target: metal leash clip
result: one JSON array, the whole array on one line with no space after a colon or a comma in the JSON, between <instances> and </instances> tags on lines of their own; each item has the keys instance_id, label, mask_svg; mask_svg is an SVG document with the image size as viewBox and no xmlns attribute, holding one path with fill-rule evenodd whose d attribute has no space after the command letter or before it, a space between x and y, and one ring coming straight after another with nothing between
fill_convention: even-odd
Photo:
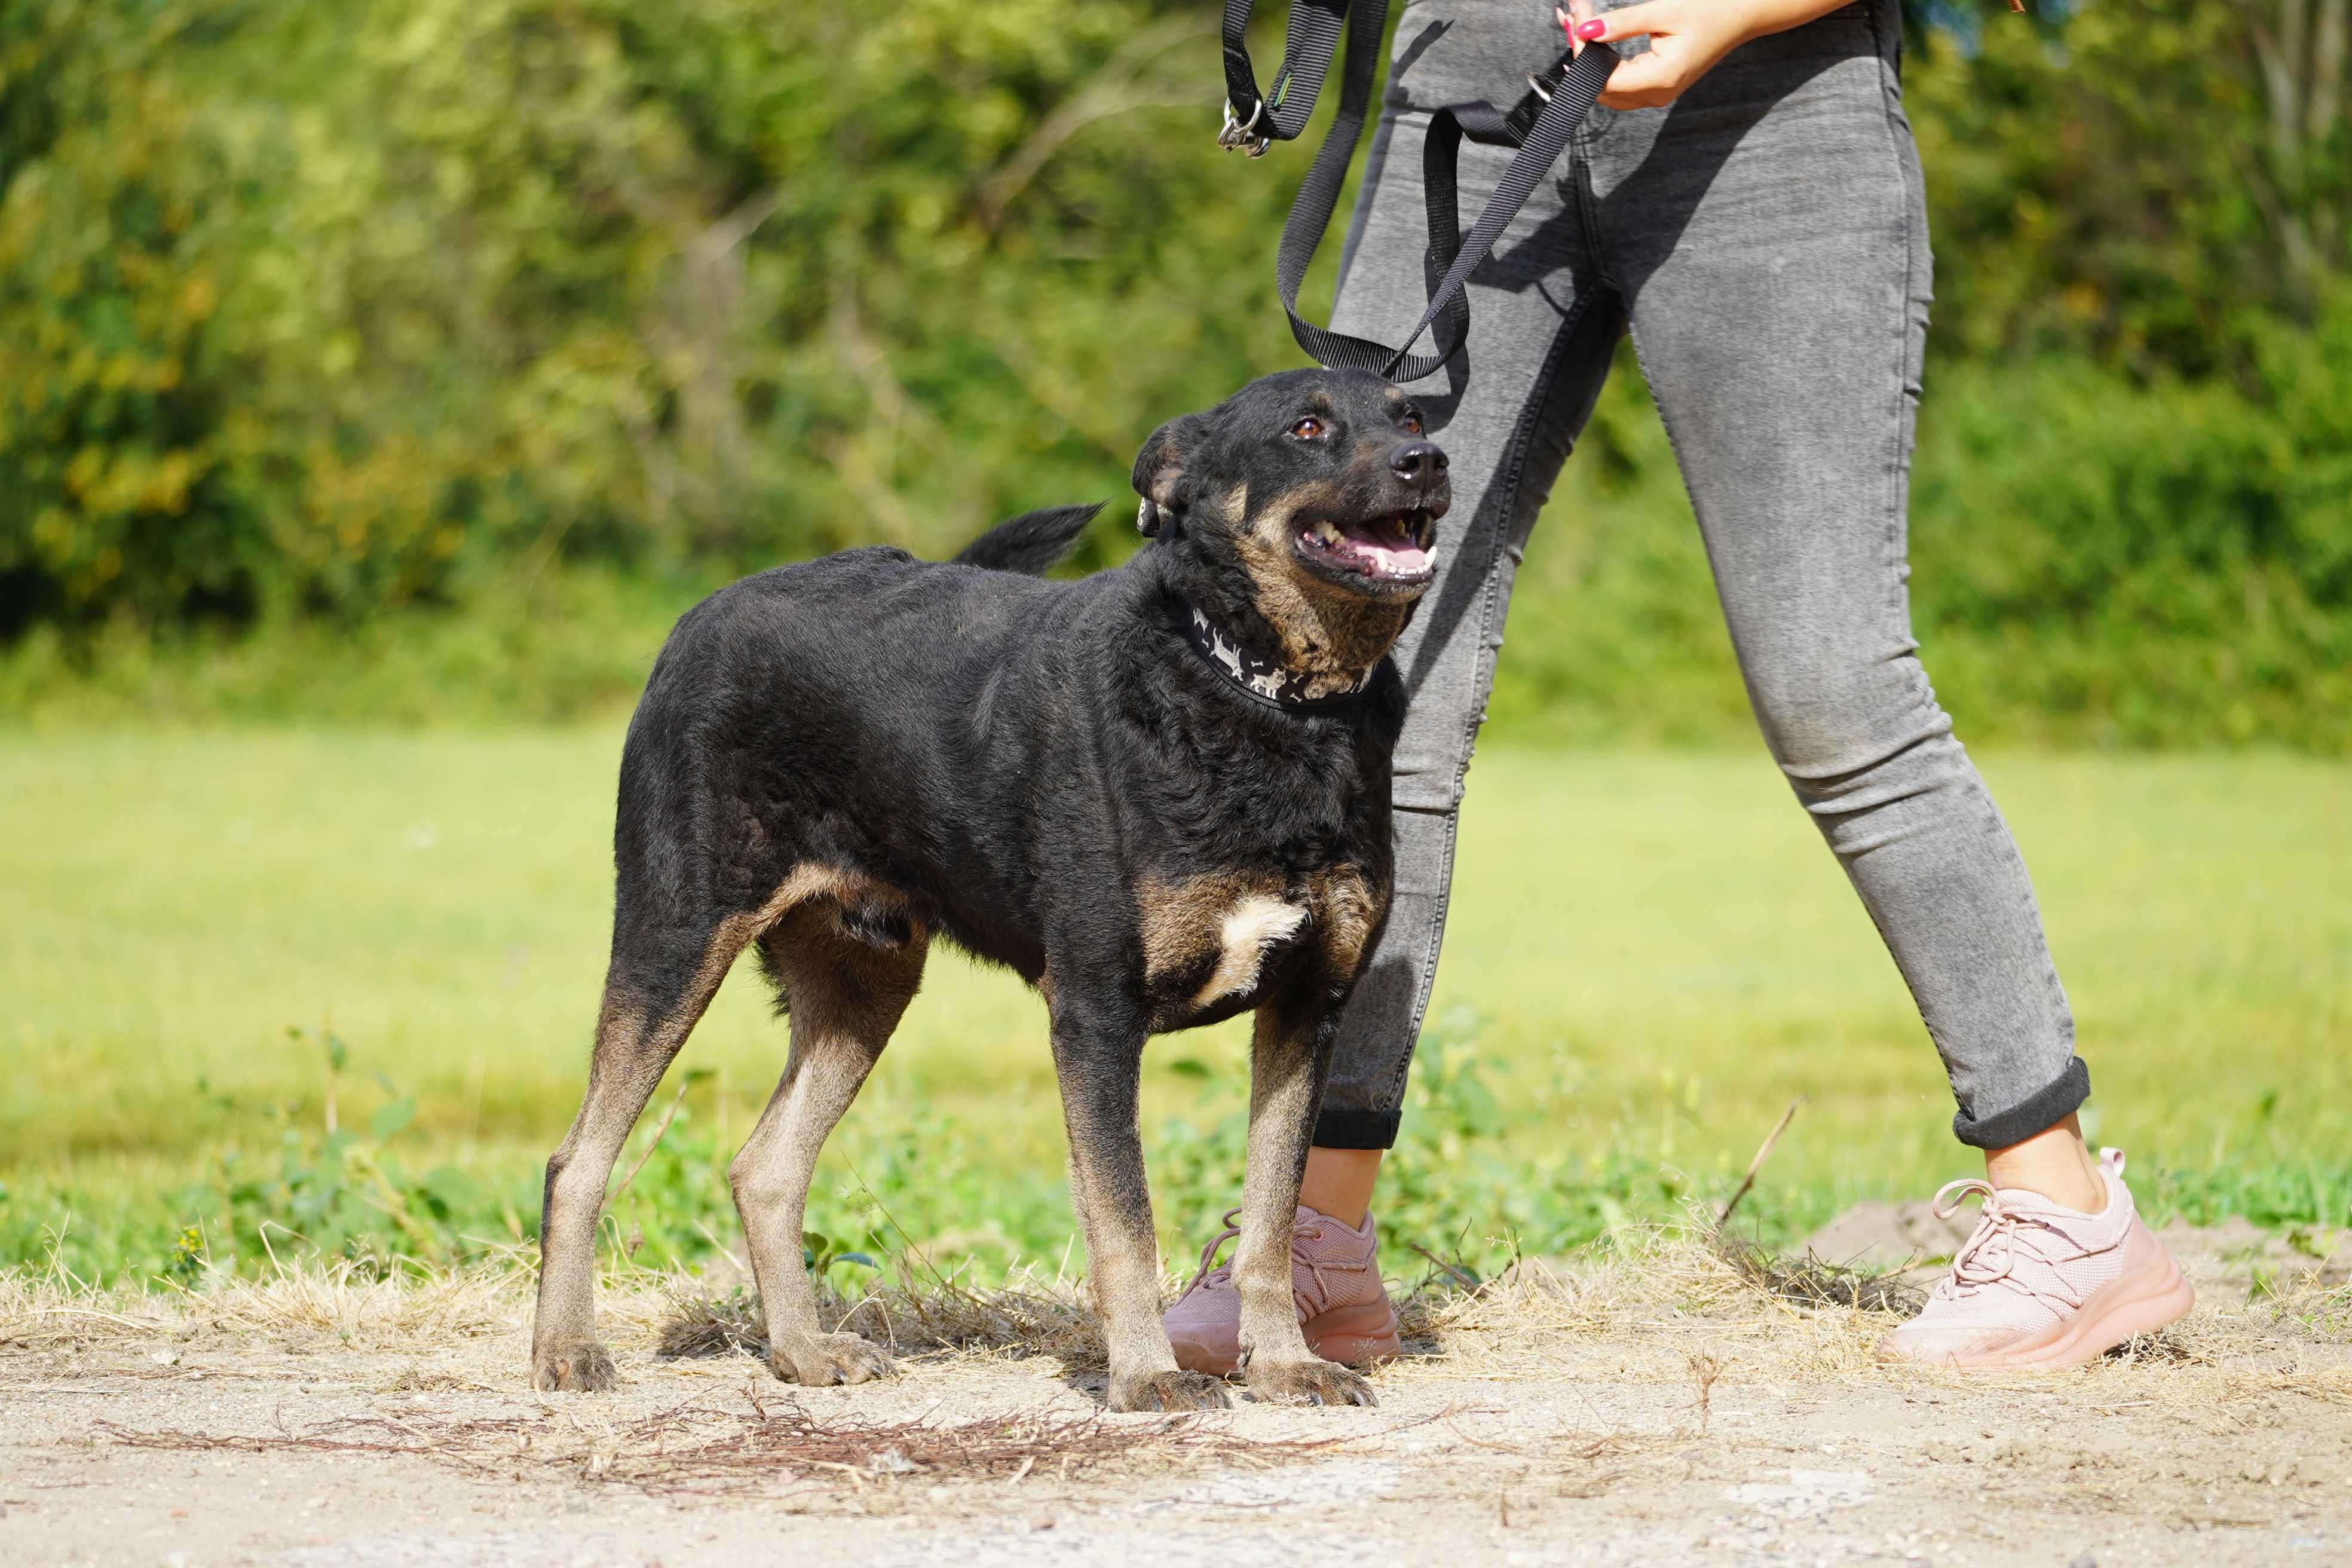
<instances>
[{"instance_id":1,"label":"metal leash clip","mask_svg":"<svg viewBox=\"0 0 2352 1568\"><path fill-rule=\"evenodd\" d=\"M1252 159L1264 156L1270 143L1270 136L1255 132L1255 128L1265 111L1266 102L1261 98L1246 123L1239 121L1229 98L1223 104L1223 125L1217 138L1217 145L1225 152L1243 148Z\"/></svg>"}]
</instances>

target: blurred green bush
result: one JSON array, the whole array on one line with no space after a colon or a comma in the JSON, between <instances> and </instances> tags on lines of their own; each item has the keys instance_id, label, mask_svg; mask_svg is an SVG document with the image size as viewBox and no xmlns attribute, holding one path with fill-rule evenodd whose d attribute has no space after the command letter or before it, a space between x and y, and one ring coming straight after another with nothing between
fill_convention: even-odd
<instances>
[{"instance_id":1,"label":"blurred green bush","mask_svg":"<svg viewBox=\"0 0 2352 1568\"><path fill-rule=\"evenodd\" d=\"M753 563L879 537L929 547L977 530L1021 498L1097 489L1160 410L1212 397L1281 348L1256 302L1282 195L1271 179L1244 182L1136 103L1213 103L1213 16L1043 0L975 9L927 4L862 15L818 5L688 0L654 16L606 0L442 0L331 7L199 0L9 0L0 27L0 635L127 614L144 623L373 612L457 595L486 563L512 555L635 562L652 552Z\"/></svg>"},{"instance_id":2,"label":"blurred green bush","mask_svg":"<svg viewBox=\"0 0 2352 1568\"><path fill-rule=\"evenodd\" d=\"M1116 493L1141 432L1296 356L1268 289L1273 238L1306 159L1227 160L1213 150L1215 8L1112 0L916 1L870 13L798 1L679 0L653 13L609 1L0 0L0 708L144 667L153 647L283 647L282 705L308 711L307 650L400 610L378 640L439 637L433 613L541 616L540 585L581 574L668 584L665 614L728 573L877 538L935 552L1023 506ZM2352 615L2352 284L2347 284L2347 68L2295 0L2180 10L2148 0L2090 0L2021 21L1942 6L1915 30L1906 95L1927 159L1942 275L1915 519L1920 628L1948 696L1992 705L1998 734L2156 742L2267 740L2342 750ZM1570 479L1579 540L1517 616L1498 716L1564 732L1706 732L1739 721L1669 455L1628 374ZM549 702L524 662L511 710L529 715L626 696L626 677L548 667ZM1123 548L1109 518L1087 563Z\"/></svg>"},{"instance_id":3,"label":"blurred green bush","mask_svg":"<svg viewBox=\"0 0 2352 1568\"><path fill-rule=\"evenodd\" d=\"M1948 360L1932 367L1921 418L1910 524L1914 626L1938 690L1967 738L2054 745L2281 742L2335 755L2352 748L2352 295L2343 296L2307 330L2278 329L2252 346L2260 373L2252 394L2230 378L2134 377L2078 356L2050 354L2002 363ZM1709 740L1748 729L1744 696L1715 605L1708 565L1667 449L1628 363L1604 396L1582 450L1528 548L1490 710L1498 730L1566 742Z\"/></svg>"}]
</instances>

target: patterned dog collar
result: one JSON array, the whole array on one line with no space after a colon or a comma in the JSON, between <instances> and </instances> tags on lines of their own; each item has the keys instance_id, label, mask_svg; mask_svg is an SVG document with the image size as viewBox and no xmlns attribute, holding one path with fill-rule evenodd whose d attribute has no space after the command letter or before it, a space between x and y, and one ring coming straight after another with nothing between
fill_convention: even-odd
<instances>
[{"instance_id":1,"label":"patterned dog collar","mask_svg":"<svg viewBox=\"0 0 2352 1568\"><path fill-rule=\"evenodd\" d=\"M1346 689L1312 698L1305 693L1311 678L1252 653L1215 626L1202 610L1192 606L1186 625L1190 643L1204 660L1245 694L1265 704L1294 711L1318 711L1348 706L1359 698L1372 678L1370 670Z\"/></svg>"}]
</instances>

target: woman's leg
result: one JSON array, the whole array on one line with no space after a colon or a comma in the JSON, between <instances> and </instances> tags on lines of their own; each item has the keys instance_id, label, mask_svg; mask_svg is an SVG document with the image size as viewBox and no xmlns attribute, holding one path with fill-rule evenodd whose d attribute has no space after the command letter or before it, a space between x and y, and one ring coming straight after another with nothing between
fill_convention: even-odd
<instances>
[{"instance_id":1,"label":"woman's leg","mask_svg":"<svg viewBox=\"0 0 2352 1568\"><path fill-rule=\"evenodd\" d=\"M1449 459L1454 503L1439 528L1439 574L1395 651L1412 699L1393 765L1396 884L1385 923L1346 1013L1300 1198L1315 1214L1301 1219L1302 1288L1328 1294L1334 1278L1345 1281L1328 1319L1342 1326L1324 1340L1309 1317L1309 1342L1341 1359L1378 1344L1347 1331L1347 1312L1385 1303L1365 1207L1381 1152L1393 1141L1413 1045L1427 1002L1444 926L1458 805L1491 679L1514 573L1533 521L1596 396L1624 325L1621 300L1594 284L1584 245L1589 224L1565 163L1538 191L1470 286L1470 341L1444 374L1410 388ZM1557 55L1560 36L1546 7L1434 1L1407 5L1397 31L1398 63L1349 237L1334 323L1341 331L1396 342L1424 309L1426 234L1421 162L1429 108L1477 97L1507 103L1525 91L1525 73ZM1222 1270L1207 1268L1167 1319L1181 1365L1223 1371L1234 1352L1237 1304ZM1462 149L1463 225L1467 227L1508 161L1508 152L1468 144ZM1419 48L1425 29L1449 25L1441 46Z\"/></svg>"},{"instance_id":2,"label":"woman's leg","mask_svg":"<svg viewBox=\"0 0 2352 1568\"><path fill-rule=\"evenodd\" d=\"M1931 273L1917 164L1895 90L1891 39L1873 8L1859 5L1738 50L1671 110L1607 116L1592 159L1602 267L1629 299L1634 340L1686 479L1748 691L1769 747L1877 922L1942 1056L1958 1106L1957 1136L1985 1149L2021 1143L2074 1112L2089 1088L2022 860L1916 658L1907 607L1905 506ZM2085 1164L2078 1195L2097 1194Z\"/></svg>"},{"instance_id":3,"label":"woman's leg","mask_svg":"<svg viewBox=\"0 0 2352 1568\"><path fill-rule=\"evenodd\" d=\"M1378 1159L1332 1157L1383 1150L1394 1141L1412 1048L1426 1010L1444 925L1459 808L1475 734L1483 720L1516 570L1538 513L1594 403L1623 327L1622 304L1612 291L1596 286L1570 154L1538 188L1469 287L1470 327L1466 348L1441 374L1412 388L1450 461L1454 504L1439 528L1440 574L1394 651L1412 700L1393 761L1395 884L1386 921L1344 1015L1305 1191L1343 1205L1322 1211L1339 1215L1360 1205ZM1506 104L1525 92L1525 72L1558 53L1559 34L1544 7L1433 4L1408 5L1396 33L1400 61L1348 244L1333 321L1338 330L1394 342L1421 315L1426 298L1422 143L1431 107L1480 97ZM1510 158L1508 151L1465 143L1461 154L1462 224L1469 226ZM1425 28L1448 29L1424 52L1415 47Z\"/></svg>"},{"instance_id":4,"label":"woman's leg","mask_svg":"<svg viewBox=\"0 0 2352 1568\"><path fill-rule=\"evenodd\" d=\"M1894 5L1874 2L1742 47L1669 110L1612 116L1601 124L1591 160L1601 273L1627 297L1636 346L1683 468L1754 709L1775 757L1870 910L1939 1050L1958 1103L1955 1134L1987 1152L1984 1218L1926 1311L1881 1347L1890 1356L1982 1367L2077 1363L2182 1315L2190 1300L2177 1268L2135 1215L2118 1156L2094 1163L2074 1117L2089 1087L2024 867L2008 829L1929 687L1909 628L1905 504L1930 279L1919 169L1899 102Z\"/></svg>"}]
</instances>

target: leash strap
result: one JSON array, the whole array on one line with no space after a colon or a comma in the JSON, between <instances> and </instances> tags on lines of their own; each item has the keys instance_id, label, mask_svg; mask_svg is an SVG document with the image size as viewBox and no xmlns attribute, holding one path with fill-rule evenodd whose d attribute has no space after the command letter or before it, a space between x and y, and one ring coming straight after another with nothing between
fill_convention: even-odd
<instances>
[{"instance_id":1,"label":"leash strap","mask_svg":"<svg viewBox=\"0 0 2352 1568\"><path fill-rule=\"evenodd\" d=\"M1272 88L1272 102L1260 93L1244 38L1254 0L1224 0L1221 34L1223 68L1227 85L1226 128L1218 140L1223 147L1246 146L1253 156L1262 156L1268 140L1296 140L1310 118L1345 19L1355 10L1371 9L1374 32L1380 30L1386 0L1295 0L1286 33L1284 61ZM1288 90L1294 79L1304 79L1303 90L1295 96Z\"/></svg>"},{"instance_id":2,"label":"leash strap","mask_svg":"<svg viewBox=\"0 0 2352 1568\"><path fill-rule=\"evenodd\" d=\"M1424 190L1429 234L1426 271L1436 279L1422 319L1396 348L1316 325L1297 313L1297 292L1330 221L1365 121L1379 68L1387 0L1295 0L1286 32L1284 61L1270 99L1259 91L1244 38L1253 0L1224 0L1222 50L1228 93L1221 145L1262 155L1270 142L1296 140L1311 115L1344 21L1348 38L1336 116L1286 218L1277 255L1276 289L1298 345L1321 365L1372 371L1400 384L1432 375L1461 348L1468 325L1467 278L1487 257L1591 110L1619 58L1600 42L1562 53L1508 112L1478 100L1436 110L1424 145ZM1517 150L1466 239L1460 231L1456 168L1463 138ZM1414 355L1412 348L1435 325L1433 354Z\"/></svg>"}]
</instances>

